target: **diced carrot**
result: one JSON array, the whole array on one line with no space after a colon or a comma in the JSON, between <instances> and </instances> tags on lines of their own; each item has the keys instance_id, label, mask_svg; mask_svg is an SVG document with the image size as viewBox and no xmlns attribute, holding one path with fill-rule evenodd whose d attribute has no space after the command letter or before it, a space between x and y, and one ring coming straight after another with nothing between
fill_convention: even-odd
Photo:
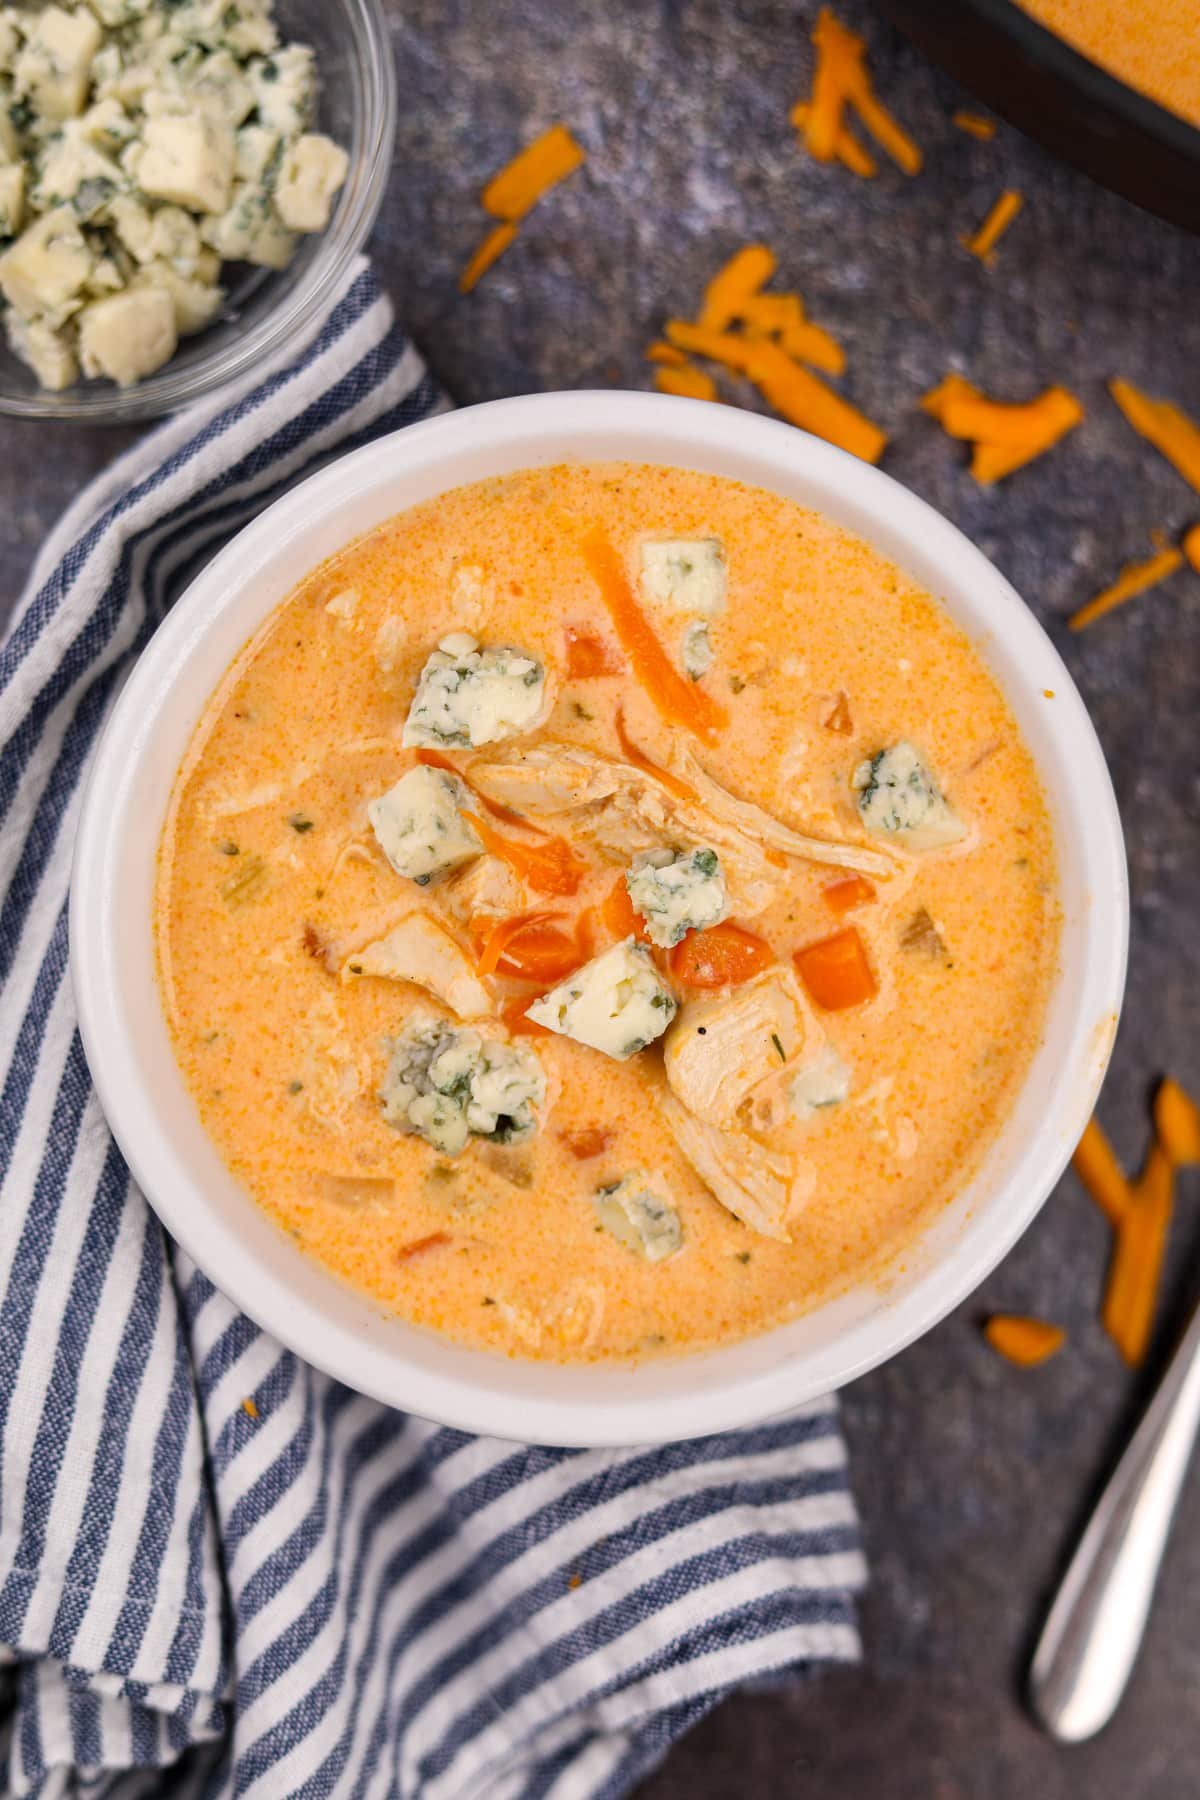
<instances>
[{"instance_id":1,"label":"diced carrot","mask_svg":"<svg viewBox=\"0 0 1200 1800\"><path fill-rule=\"evenodd\" d=\"M650 344L645 353L646 360L653 364L670 367L681 368L687 364L687 358L680 350L664 341L658 340Z\"/></svg>"},{"instance_id":2,"label":"diced carrot","mask_svg":"<svg viewBox=\"0 0 1200 1800\"><path fill-rule=\"evenodd\" d=\"M775 958L770 946L765 940L735 924L726 922L705 930L691 932L669 952L668 967L671 977L683 987L703 990L739 985L768 968Z\"/></svg>"},{"instance_id":3,"label":"diced carrot","mask_svg":"<svg viewBox=\"0 0 1200 1800\"><path fill-rule=\"evenodd\" d=\"M1128 1184L1112 1146L1094 1115L1086 1126L1072 1158L1073 1166L1089 1195L1114 1228L1119 1226L1128 1209L1130 1197Z\"/></svg>"},{"instance_id":4,"label":"diced carrot","mask_svg":"<svg viewBox=\"0 0 1200 1800\"><path fill-rule=\"evenodd\" d=\"M832 706L822 721L823 728L835 734L847 736L853 734L853 724L847 695L843 690L839 690Z\"/></svg>"},{"instance_id":5,"label":"diced carrot","mask_svg":"<svg viewBox=\"0 0 1200 1800\"><path fill-rule=\"evenodd\" d=\"M727 713L700 684L691 682L681 674L664 649L654 629L638 603L624 566L608 538L595 526L586 533L581 546L585 562L598 586L616 631L647 694L664 717L710 740L729 722Z\"/></svg>"},{"instance_id":6,"label":"diced carrot","mask_svg":"<svg viewBox=\"0 0 1200 1800\"><path fill-rule=\"evenodd\" d=\"M697 798L695 791L683 778L658 764L645 753L629 735L625 723L623 707L618 706L615 716L615 729L619 744L627 761L651 777L676 797L686 802L694 802Z\"/></svg>"},{"instance_id":7,"label":"diced carrot","mask_svg":"<svg viewBox=\"0 0 1200 1800\"><path fill-rule=\"evenodd\" d=\"M1017 1315L997 1314L988 1319L983 1330L988 1342L997 1352L1019 1367L1031 1367L1039 1365L1055 1354L1064 1344L1066 1335L1063 1328L1033 1317Z\"/></svg>"},{"instance_id":8,"label":"diced carrot","mask_svg":"<svg viewBox=\"0 0 1200 1800\"><path fill-rule=\"evenodd\" d=\"M562 980L580 966L587 956L581 956L576 936L548 922L531 923L509 938L498 961L497 972L508 977L543 985L551 985Z\"/></svg>"},{"instance_id":9,"label":"diced carrot","mask_svg":"<svg viewBox=\"0 0 1200 1800\"><path fill-rule=\"evenodd\" d=\"M1161 453L1194 488L1200 491L1200 429L1181 409L1166 401L1153 399L1127 381L1115 379L1109 383L1110 393L1129 423Z\"/></svg>"},{"instance_id":10,"label":"diced carrot","mask_svg":"<svg viewBox=\"0 0 1200 1800\"><path fill-rule=\"evenodd\" d=\"M444 1231L436 1231L397 1247L394 1256L395 1261L402 1264L410 1262L436 1249L446 1246L452 1242L451 1235Z\"/></svg>"},{"instance_id":11,"label":"diced carrot","mask_svg":"<svg viewBox=\"0 0 1200 1800\"><path fill-rule=\"evenodd\" d=\"M1200 1164L1200 1106L1173 1078L1167 1077L1160 1084L1154 1097L1154 1120L1158 1140L1175 1168Z\"/></svg>"},{"instance_id":12,"label":"diced carrot","mask_svg":"<svg viewBox=\"0 0 1200 1800\"><path fill-rule=\"evenodd\" d=\"M580 1161L591 1160L603 1154L616 1134L610 1129L597 1126L590 1126L572 1130L560 1130L557 1135L573 1156Z\"/></svg>"},{"instance_id":13,"label":"diced carrot","mask_svg":"<svg viewBox=\"0 0 1200 1800\"><path fill-rule=\"evenodd\" d=\"M577 169L585 161L585 153L565 125L559 123L552 126L523 149L487 183L480 198L484 209L494 217L511 223L522 219L548 190Z\"/></svg>"},{"instance_id":14,"label":"diced carrot","mask_svg":"<svg viewBox=\"0 0 1200 1800\"><path fill-rule=\"evenodd\" d=\"M980 141L989 141L995 137L997 129L996 121L988 117L964 110L958 110L952 116L952 122L958 129Z\"/></svg>"},{"instance_id":15,"label":"diced carrot","mask_svg":"<svg viewBox=\"0 0 1200 1800\"><path fill-rule=\"evenodd\" d=\"M503 223L492 228L474 252L461 272L458 283L459 291L464 294L471 291L483 276L515 240L518 227L512 223Z\"/></svg>"},{"instance_id":16,"label":"diced carrot","mask_svg":"<svg viewBox=\"0 0 1200 1800\"><path fill-rule=\"evenodd\" d=\"M1002 192L975 233L961 239L963 247L985 264L990 263L997 243L1013 222L1023 206L1023 197L1018 191L1009 189Z\"/></svg>"},{"instance_id":17,"label":"diced carrot","mask_svg":"<svg viewBox=\"0 0 1200 1800\"><path fill-rule=\"evenodd\" d=\"M846 927L840 931L795 951L794 962L800 977L814 1002L825 1010L838 1011L862 1004L871 999L877 991L877 983L859 933L855 927Z\"/></svg>"},{"instance_id":18,"label":"diced carrot","mask_svg":"<svg viewBox=\"0 0 1200 1800\"><path fill-rule=\"evenodd\" d=\"M601 915L606 932L618 942L632 935L645 942L649 941L644 921L633 906L624 874L617 879L602 905Z\"/></svg>"},{"instance_id":19,"label":"diced carrot","mask_svg":"<svg viewBox=\"0 0 1200 1800\"><path fill-rule=\"evenodd\" d=\"M685 397L711 402L718 400L718 390L711 375L689 364L681 368L660 367L655 373L654 384L658 391L679 397Z\"/></svg>"},{"instance_id":20,"label":"diced carrot","mask_svg":"<svg viewBox=\"0 0 1200 1800\"><path fill-rule=\"evenodd\" d=\"M868 903L875 898L876 890L871 882L859 874L853 874L825 886L822 890L823 898L835 914L842 915Z\"/></svg>"},{"instance_id":21,"label":"diced carrot","mask_svg":"<svg viewBox=\"0 0 1200 1800\"><path fill-rule=\"evenodd\" d=\"M1143 1361L1151 1334L1163 1259L1173 1206L1174 1173L1170 1159L1159 1143L1152 1144L1142 1173L1131 1192L1129 1206L1118 1228L1102 1308L1102 1322L1127 1364L1135 1368Z\"/></svg>"},{"instance_id":22,"label":"diced carrot","mask_svg":"<svg viewBox=\"0 0 1200 1800\"><path fill-rule=\"evenodd\" d=\"M1182 566L1183 553L1173 546L1168 546L1143 561L1125 565L1115 582L1070 616L1067 626L1077 633L1123 603L1161 582Z\"/></svg>"},{"instance_id":23,"label":"diced carrot","mask_svg":"<svg viewBox=\"0 0 1200 1800\"><path fill-rule=\"evenodd\" d=\"M622 674L625 670L625 664L612 645L606 639L582 626L567 624L564 628L567 678L573 680L594 679Z\"/></svg>"},{"instance_id":24,"label":"diced carrot","mask_svg":"<svg viewBox=\"0 0 1200 1800\"><path fill-rule=\"evenodd\" d=\"M723 330L733 321L744 316L743 308L748 299L756 295L775 272L776 258L766 244L754 243L744 247L733 255L709 282L705 290L698 322L709 329Z\"/></svg>"},{"instance_id":25,"label":"diced carrot","mask_svg":"<svg viewBox=\"0 0 1200 1800\"><path fill-rule=\"evenodd\" d=\"M518 842L495 831L476 814L471 814L473 827L488 851L502 859L537 893L560 896L571 895L577 892L587 867L563 839L551 836L532 844Z\"/></svg>"}]
</instances>

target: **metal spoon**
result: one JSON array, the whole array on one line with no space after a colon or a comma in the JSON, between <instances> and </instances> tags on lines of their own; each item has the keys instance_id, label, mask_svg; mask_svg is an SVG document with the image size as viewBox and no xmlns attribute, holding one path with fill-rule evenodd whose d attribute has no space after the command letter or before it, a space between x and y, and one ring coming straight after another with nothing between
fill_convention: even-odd
<instances>
[{"instance_id":1,"label":"metal spoon","mask_svg":"<svg viewBox=\"0 0 1200 1800\"><path fill-rule=\"evenodd\" d=\"M1030 1670L1029 1697L1033 1712L1050 1735L1064 1742L1080 1742L1102 1729L1115 1711L1136 1659L1169 1531L1200 1424L1200 1310L1197 1306L1139 1426L1103 1492L1062 1581L1042 1633Z\"/></svg>"}]
</instances>

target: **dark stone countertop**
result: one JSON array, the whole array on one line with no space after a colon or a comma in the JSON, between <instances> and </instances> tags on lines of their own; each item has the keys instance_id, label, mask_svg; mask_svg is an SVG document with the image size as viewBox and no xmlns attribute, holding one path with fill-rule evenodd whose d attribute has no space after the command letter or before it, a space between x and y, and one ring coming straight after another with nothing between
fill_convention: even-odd
<instances>
[{"instance_id":1,"label":"dark stone countertop","mask_svg":"<svg viewBox=\"0 0 1200 1800\"><path fill-rule=\"evenodd\" d=\"M1146 550L1152 527L1174 534L1200 515L1200 498L1128 430L1105 395L1103 381L1118 372L1200 415L1200 244L1109 196L1005 128L990 145L966 139L949 122L963 95L877 22L865 0L839 0L839 14L869 30L879 91L925 148L926 170L911 182L885 164L874 183L814 164L797 151L786 112L807 85L813 0L573 0L393 0L402 107L395 175L374 242L379 265L417 341L448 388L463 403L543 388L650 385L640 354L666 312L692 313L706 277L740 243L762 237L778 252L781 278L848 347L847 391L894 434L884 467L952 518L1000 565L1047 625L1083 691L1111 762L1128 835L1133 902L1131 993L1101 1111L1129 1163L1143 1151L1148 1083L1167 1066L1200 1089L1200 786L1197 775L1200 578L1187 571L1077 640L1064 631L1065 614ZM1034 1732L1015 1697L1030 1630L1086 1493L1110 1457L1137 1393L1096 1321L1108 1233L1070 1176L1014 1253L967 1306L904 1355L846 1392L845 1417L872 1562L863 1670L727 1703L676 1747L643 1800L780 1792L795 1800L1005 1800L1027 1793L1041 1800L1193 1800L1200 1757L1200 1483L1185 1498L1141 1663L1119 1719L1094 1745L1060 1751ZM1024 397L1054 379L1079 392L1090 412L1085 426L1044 461L989 492L971 483L960 453L912 403L952 365L1001 396ZM46 526L132 433L0 422L3 594L14 595ZM471 298L457 296L454 276L482 231L477 189L523 140L557 117L569 122L590 151L587 167L530 216L517 243ZM1019 1374L981 1343L974 1322L992 1307L1035 1310L1068 1325L1068 1349L1040 1372ZM1004 185L1022 189L1027 204L989 272L957 247ZM1186 1299L1200 1241L1195 1181L1188 1181L1173 1240L1163 1338Z\"/></svg>"}]
</instances>

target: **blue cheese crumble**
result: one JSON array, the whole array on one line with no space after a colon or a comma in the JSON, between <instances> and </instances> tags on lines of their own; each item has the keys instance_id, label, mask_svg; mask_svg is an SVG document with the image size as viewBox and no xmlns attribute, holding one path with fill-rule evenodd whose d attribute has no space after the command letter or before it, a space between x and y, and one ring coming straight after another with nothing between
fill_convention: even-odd
<instances>
[{"instance_id":1,"label":"blue cheese crumble","mask_svg":"<svg viewBox=\"0 0 1200 1800\"><path fill-rule=\"evenodd\" d=\"M388 1041L389 1063L379 1094L384 1120L395 1129L420 1136L443 1155L458 1155L473 1136L498 1144L522 1143L534 1135L546 1093L546 1079L534 1050L432 1018L415 1020L403 1035Z\"/></svg>"},{"instance_id":2,"label":"blue cheese crumble","mask_svg":"<svg viewBox=\"0 0 1200 1800\"><path fill-rule=\"evenodd\" d=\"M403 775L389 791L368 804L368 817L378 844L396 873L424 887L435 877L482 853L484 847L462 812L470 797L462 780L446 771L419 765Z\"/></svg>"},{"instance_id":3,"label":"blue cheese crumble","mask_svg":"<svg viewBox=\"0 0 1200 1800\"><path fill-rule=\"evenodd\" d=\"M526 652L509 646L483 647L469 634L461 631L443 638L422 669L401 739L405 746L473 748L523 733L540 721L545 701L546 673L543 665Z\"/></svg>"},{"instance_id":4,"label":"blue cheese crumble","mask_svg":"<svg viewBox=\"0 0 1200 1800\"><path fill-rule=\"evenodd\" d=\"M851 1092L853 1081L851 1069L832 1045L826 1043L814 1058L799 1069L789 1084L788 1098L791 1109L797 1119L804 1121L825 1110L844 1103Z\"/></svg>"},{"instance_id":5,"label":"blue cheese crumble","mask_svg":"<svg viewBox=\"0 0 1200 1800\"><path fill-rule=\"evenodd\" d=\"M676 1253L682 1245L683 1235L678 1211L670 1201L654 1190L652 1179L644 1169L635 1169L617 1181L600 1187L593 1198L593 1206L598 1222L619 1242L649 1263L657 1263Z\"/></svg>"},{"instance_id":6,"label":"blue cheese crumble","mask_svg":"<svg viewBox=\"0 0 1200 1800\"><path fill-rule=\"evenodd\" d=\"M48 390L69 387L84 374L130 386L164 364L182 338L208 326L223 304L222 259L282 270L294 254L301 234L323 231L349 168L345 151L311 127L316 95L315 57L308 45L280 43L271 0L89 0L89 4L0 8L0 287L10 345Z\"/></svg>"},{"instance_id":7,"label":"blue cheese crumble","mask_svg":"<svg viewBox=\"0 0 1200 1800\"><path fill-rule=\"evenodd\" d=\"M644 920L652 943L666 949L679 943L692 930L711 926L721 921L729 912L726 884L717 853L709 848L674 851L664 848L650 850L637 855L625 877L631 903Z\"/></svg>"},{"instance_id":8,"label":"blue cheese crumble","mask_svg":"<svg viewBox=\"0 0 1200 1800\"><path fill-rule=\"evenodd\" d=\"M711 619L725 612L727 577L722 545L716 538L684 539L644 539L641 546L640 584L643 597L651 603L672 612L692 614Z\"/></svg>"},{"instance_id":9,"label":"blue cheese crumble","mask_svg":"<svg viewBox=\"0 0 1200 1800\"><path fill-rule=\"evenodd\" d=\"M526 1016L536 1023L620 1061L629 1059L663 1034L676 1013L676 1002L657 972L647 950L630 937L585 964L526 1011Z\"/></svg>"},{"instance_id":10,"label":"blue cheese crumble","mask_svg":"<svg viewBox=\"0 0 1200 1800\"><path fill-rule=\"evenodd\" d=\"M936 779L917 747L902 739L860 764L853 774L852 785L857 794L858 811L865 828L875 836L894 838L907 848L922 852L959 842L966 834L964 825L946 799Z\"/></svg>"}]
</instances>

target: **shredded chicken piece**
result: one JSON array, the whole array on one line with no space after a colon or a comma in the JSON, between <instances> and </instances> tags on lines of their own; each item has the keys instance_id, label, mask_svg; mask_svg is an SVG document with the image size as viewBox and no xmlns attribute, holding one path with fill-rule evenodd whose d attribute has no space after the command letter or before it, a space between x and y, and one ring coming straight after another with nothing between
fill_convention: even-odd
<instances>
[{"instance_id":1,"label":"shredded chicken piece","mask_svg":"<svg viewBox=\"0 0 1200 1800\"><path fill-rule=\"evenodd\" d=\"M464 925L477 918L497 919L514 917L526 909L528 899L525 885L508 864L498 857L486 855L476 859L449 879L440 890L439 898L454 919Z\"/></svg>"},{"instance_id":2,"label":"shredded chicken piece","mask_svg":"<svg viewBox=\"0 0 1200 1800\"><path fill-rule=\"evenodd\" d=\"M779 1076L800 1053L806 1037L804 1012L785 972L771 970L730 994L687 1001L663 1038L666 1079L677 1099L701 1122L724 1128L734 1125L741 1107L761 1085Z\"/></svg>"},{"instance_id":3,"label":"shredded chicken piece","mask_svg":"<svg viewBox=\"0 0 1200 1800\"><path fill-rule=\"evenodd\" d=\"M422 912L412 912L385 936L348 955L340 970L342 981L372 976L408 982L423 988L465 1021L490 1015L495 1011L492 997L478 977L465 953L440 923Z\"/></svg>"},{"instance_id":4,"label":"shredded chicken piece","mask_svg":"<svg viewBox=\"0 0 1200 1800\"><path fill-rule=\"evenodd\" d=\"M899 867L895 859L879 851L799 834L752 803L737 799L706 773L689 748L678 742L671 757L671 772L697 795L692 800L647 770L569 744L549 743L471 765L470 782L490 800L528 813L572 813L575 826L614 861L626 861L674 836L715 849L722 862L734 913L750 918L769 905L783 876L779 856L794 856L887 879Z\"/></svg>"},{"instance_id":5,"label":"shredded chicken piece","mask_svg":"<svg viewBox=\"0 0 1200 1800\"><path fill-rule=\"evenodd\" d=\"M721 1205L752 1228L769 1237L790 1242L787 1220L801 1194L800 1172L796 1156L768 1148L743 1132L725 1130L696 1118L672 1093L659 1098L660 1110L680 1150Z\"/></svg>"}]
</instances>

